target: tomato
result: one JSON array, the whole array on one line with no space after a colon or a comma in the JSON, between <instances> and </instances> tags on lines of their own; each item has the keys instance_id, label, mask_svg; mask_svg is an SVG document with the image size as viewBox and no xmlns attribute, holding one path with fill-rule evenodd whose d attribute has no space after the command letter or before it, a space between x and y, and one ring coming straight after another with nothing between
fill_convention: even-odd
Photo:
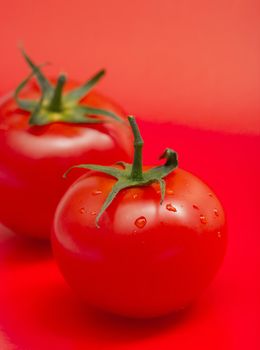
<instances>
[{"instance_id":1,"label":"tomato","mask_svg":"<svg viewBox=\"0 0 260 350\"><path fill-rule=\"evenodd\" d=\"M0 104L0 205L0 221L6 226L17 233L42 238L49 238L54 212L59 200L73 180L73 176L66 181L61 177L66 169L72 165L87 160L94 163L99 162L107 164L113 163L118 157L128 158L131 153L129 149L130 132L127 123L123 122L125 115L124 111L115 103L95 90L91 90L85 95L81 97L78 105L72 98L70 115L65 111L66 120L59 119L63 112L56 110L49 114L44 112L39 114L25 110L19 105L12 95L4 99ZM40 87L35 81L29 82L27 78L25 89L21 94L23 103L29 101L36 110L35 101L40 98ZM99 119L106 122L96 124L97 119L91 119L82 114L77 114L78 108L86 107L95 112L102 111L115 114L121 121L99 115ZM63 81L65 93L79 88L79 84L71 81ZM32 68L39 79L39 69L34 65ZM81 121L72 119L81 116ZM43 119L50 114L50 120ZM31 121L34 114L35 121Z\"/></svg>"},{"instance_id":2,"label":"tomato","mask_svg":"<svg viewBox=\"0 0 260 350\"><path fill-rule=\"evenodd\" d=\"M194 175L173 165L171 171L167 170L162 176L165 186L165 195L161 198L164 191L159 176L156 181L149 181L144 186L140 179L134 184L123 186L116 194L112 192L121 180L120 174L117 181L109 167L100 167L98 171L87 172L71 186L60 201L55 215L52 239L54 255L64 277L78 295L92 305L110 312L132 317L157 317L181 309L191 303L212 280L223 260L227 240L225 215L221 203L211 189L207 185ZM170 164L169 158L164 166L155 168L157 172L164 171ZM142 167L143 175L147 174L153 167ZM135 157L134 164L130 170L132 175L139 157ZM85 165L86 168L94 169L99 167ZM123 163L118 170L129 166ZM112 193L113 201L107 202ZM135 156L138 152L136 147Z\"/></svg>"}]
</instances>

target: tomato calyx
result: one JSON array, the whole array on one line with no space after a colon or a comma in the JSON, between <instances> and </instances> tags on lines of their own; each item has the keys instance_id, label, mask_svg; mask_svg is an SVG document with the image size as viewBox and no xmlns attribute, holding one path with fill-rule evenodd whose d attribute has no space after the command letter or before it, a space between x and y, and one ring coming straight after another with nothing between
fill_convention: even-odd
<instances>
[{"instance_id":1,"label":"tomato calyx","mask_svg":"<svg viewBox=\"0 0 260 350\"><path fill-rule=\"evenodd\" d=\"M172 172L178 165L177 153L168 147L158 159L167 159L164 165L157 166L143 172L142 155L142 151L144 143L134 116L129 116L128 118L134 137L134 157L133 164L127 163L120 161L115 164L122 166L122 169L111 166L104 166L92 164L81 164L73 166L67 170L67 172L62 176L66 177L69 172L74 168L83 168L100 172L116 178L117 180L116 184L113 186L96 218L96 226L99 227L98 223L100 218L121 190L131 187L147 186L156 182L160 184L161 199L160 204L162 204L165 196L165 182L163 178Z\"/></svg>"},{"instance_id":2,"label":"tomato calyx","mask_svg":"<svg viewBox=\"0 0 260 350\"><path fill-rule=\"evenodd\" d=\"M93 88L105 74L105 70L101 70L97 73L83 85L66 93L63 93L63 89L67 79L65 74L61 74L58 78L56 86L53 86L41 71L42 65L37 66L25 52L22 48L22 54L32 71L30 75L19 84L14 93L14 97L19 108L30 113L29 125L45 125L56 122L69 123L74 123L78 124L83 123L89 123L93 124L106 122L102 119L96 118L96 116L105 116L122 122L121 118L114 113L108 110L96 108L79 103ZM41 96L39 101L28 99L20 99L20 93L27 84L35 75L41 90Z\"/></svg>"}]
</instances>

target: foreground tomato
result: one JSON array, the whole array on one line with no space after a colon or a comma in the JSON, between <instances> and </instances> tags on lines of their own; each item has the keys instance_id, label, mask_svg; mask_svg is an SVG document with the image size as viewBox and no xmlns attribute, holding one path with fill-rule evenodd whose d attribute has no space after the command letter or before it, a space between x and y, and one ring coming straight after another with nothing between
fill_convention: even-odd
<instances>
[{"instance_id":1,"label":"foreground tomato","mask_svg":"<svg viewBox=\"0 0 260 350\"><path fill-rule=\"evenodd\" d=\"M210 188L193 174L177 168L177 158L175 152L167 148L162 157L166 158L166 164L154 168L148 167L142 168L142 140L134 119L129 117L135 136L135 155L133 165L122 163L114 167L105 167L86 164L77 166L98 171L87 173L72 185L61 200L55 215L52 239L54 255L65 278L78 294L90 304L113 313L134 317L155 317L183 308L193 301L210 282L221 264L226 249L226 227L223 209L219 201Z\"/></svg>"},{"instance_id":2,"label":"foreground tomato","mask_svg":"<svg viewBox=\"0 0 260 350\"><path fill-rule=\"evenodd\" d=\"M122 122L125 116L121 108L106 97L91 89L105 73L101 71L81 87L72 82L67 82L64 75L59 76L56 87L46 79L39 68L35 66L29 57L24 52L24 56L33 73L19 86L14 95L0 102L0 221L15 232L36 237L49 237L54 212L58 201L74 178L66 182L62 177L64 171L73 164L88 159L90 162L112 164L119 157L129 157L129 151L130 129L126 122ZM38 84L28 81L34 75L36 76Z\"/></svg>"}]
</instances>

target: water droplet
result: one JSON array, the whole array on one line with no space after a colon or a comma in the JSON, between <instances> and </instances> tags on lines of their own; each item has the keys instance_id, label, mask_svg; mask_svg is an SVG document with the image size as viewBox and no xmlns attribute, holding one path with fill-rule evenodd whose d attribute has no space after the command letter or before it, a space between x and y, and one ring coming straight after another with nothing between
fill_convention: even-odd
<instances>
[{"instance_id":1,"label":"water droplet","mask_svg":"<svg viewBox=\"0 0 260 350\"><path fill-rule=\"evenodd\" d=\"M133 199L136 199L138 196L139 195L135 193L134 195L133 193Z\"/></svg>"},{"instance_id":2,"label":"water droplet","mask_svg":"<svg viewBox=\"0 0 260 350\"><path fill-rule=\"evenodd\" d=\"M135 224L138 228L142 228L146 225L147 221L145 217L143 216L140 217L135 220Z\"/></svg>"},{"instance_id":3,"label":"water droplet","mask_svg":"<svg viewBox=\"0 0 260 350\"><path fill-rule=\"evenodd\" d=\"M80 208L80 213L83 214L85 213L85 208L81 207L83 208Z\"/></svg>"},{"instance_id":4,"label":"water droplet","mask_svg":"<svg viewBox=\"0 0 260 350\"><path fill-rule=\"evenodd\" d=\"M95 211L91 211L90 214L92 215L96 215L98 213Z\"/></svg>"},{"instance_id":5,"label":"water droplet","mask_svg":"<svg viewBox=\"0 0 260 350\"><path fill-rule=\"evenodd\" d=\"M197 210L199 210L199 207L197 205L193 204L193 208Z\"/></svg>"},{"instance_id":6,"label":"water droplet","mask_svg":"<svg viewBox=\"0 0 260 350\"><path fill-rule=\"evenodd\" d=\"M173 207L171 203L169 203L166 205L166 209L170 211L177 212L177 210L174 206Z\"/></svg>"},{"instance_id":7,"label":"water droplet","mask_svg":"<svg viewBox=\"0 0 260 350\"><path fill-rule=\"evenodd\" d=\"M160 194L161 192L160 188L159 190L156 191L157 194Z\"/></svg>"},{"instance_id":8,"label":"water droplet","mask_svg":"<svg viewBox=\"0 0 260 350\"><path fill-rule=\"evenodd\" d=\"M171 189L168 189L167 192L167 194L171 195L175 192Z\"/></svg>"},{"instance_id":9,"label":"water droplet","mask_svg":"<svg viewBox=\"0 0 260 350\"><path fill-rule=\"evenodd\" d=\"M213 197L213 194L211 193L207 194L211 197Z\"/></svg>"},{"instance_id":10,"label":"water droplet","mask_svg":"<svg viewBox=\"0 0 260 350\"><path fill-rule=\"evenodd\" d=\"M219 216L219 213L217 209L214 209L214 212L215 216Z\"/></svg>"},{"instance_id":11,"label":"water droplet","mask_svg":"<svg viewBox=\"0 0 260 350\"><path fill-rule=\"evenodd\" d=\"M92 192L92 195L98 195L102 194L102 191L100 190L96 190Z\"/></svg>"},{"instance_id":12,"label":"water droplet","mask_svg":"<svg viewBox=\"0 0 260 350\"><path fill-rule=\"evenodd\" d=\"M219 230L217 233L217 237L220 238L221 238L221 232Z\"/></svg>"},{"instance_id":13,"label":"water droplet","mask_svg":"<svg viewBox=\"0 0 260 350\"><path fill-rule=\"evenodd\" d=\"M202 224L206 224L207 222L207 220L205 216L204 215L200 215L200 220Z\"/></svg>"}]
</instances>

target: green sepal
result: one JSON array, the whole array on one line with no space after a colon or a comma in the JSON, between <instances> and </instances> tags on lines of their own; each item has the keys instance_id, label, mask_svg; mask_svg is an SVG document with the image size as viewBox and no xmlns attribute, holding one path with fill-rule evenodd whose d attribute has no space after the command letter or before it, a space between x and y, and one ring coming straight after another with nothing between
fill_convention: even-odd
<instances>
[{"instance_id":1,"label":"green sepal","mask_svg":"<svg viewBox=\"0 0 260 350\"><path fill-rule=\"evenodd\" d=\"M111 166L104 166L92 164L80 164L71 167L64 173L63 177L66 178L68 174L72 169L77 168L81 168L85 169L92 170L104 173L113 177L114 177L118 178L121 174L121 170Z\"/></svg>"},{"instance_id":2,"label":"green sepal","mask_svg":"<svg viewBox=\"0 0 260 350\"><path fill-rule=\"evenodd\" d=\"M97 73L89 80L82 86L71 91L67 93L65 97L65 101L72 102L70 101L77 102L78 102L91 91L94 87L105 74L106 73L105 70L101 70Z\"/></svg>"},{"instance_id":3,"label":"green sepal","mask_svg":"<svg viewBox=\"0 0 260 350\"><path fill-rule=\"evenodd\" d=\"M43 97L42 97L39 102L36 106L34 110L32 112L30 116L29 123L31 125L44 125L48 124L48 118L49 118L47 114L45 115L41 115L40 112L42 105L43 101Z\"/></svg>"},{"instance_id":4,"label":"green sepal","mask_svg":"<svg viewBox=\"0 0 260 350\"><path fill-rule=\"evenodd\" d=\"M132 172L133 165L128 163L123 162L119 162L115 164L121 165L124 169L115 168L117 167L95 165L93 164L83 164L72 166L64 175L65 178L73 168L82 168L92 170L99 172L104 173L113 177L117 179L116 184L112 188L101 209L96 218L96 226L99 227L98 223L100 218L104 212L112 202L120 191L126 188L132 187L147 186L155 182L159 183L161 192L161 199L160 203L162 204L165 196L165 181L162 179L165 177L178 167L177 153L171 149L167 148L164 152L160 158L165 158L166 160L165 164L157 167L152 168L142 173L143 179L135 179L131 176Z\"/></svg>"},{"instance_id":5,"label":"green sepal","mask_svg":"<svg viewBox=\"0 0 260 350\"><path fill-rule=\"evenodd\" d=\"M120 122L123 120L114 113L110 111L98 108L95 108L84 105L79 105L77 108L78 111L82 111L84 114L89 115L93 115L97 116L99 115L109 117Z\"/></svg>"},{"instance_id":6,"label":"green sepal","mask_svg":"<svg viewBox=\"0 0 260 350\"><path fill-rule=\"evenodd\" d=\"M35 65L35 64L31 59L26 53L24 49L21 49L21 52L27 63L30 67L32 70L34 75L35 75L44 95L46 95L52 93L53 89L53 87L49 81L44 75L41 70L39 66Z\"/></svg>"},{"instance_id":7,"label":"green sepal","mask_svg":"<svg viewBox=\"0 0 260 350\"><path fill-rule=\"evenodd\" d=\"M22 109L26 111L30 112L34 111L39 102L34 100L26 99L20 99L19 96L20 93L28 83L33 77L35 74L35 70L33 70L17 87L14 92L14 98L18 106ZM38 68L45 65L46 64L41 64L43 65L38 66Z\"/></svg>"}]
</instances>

